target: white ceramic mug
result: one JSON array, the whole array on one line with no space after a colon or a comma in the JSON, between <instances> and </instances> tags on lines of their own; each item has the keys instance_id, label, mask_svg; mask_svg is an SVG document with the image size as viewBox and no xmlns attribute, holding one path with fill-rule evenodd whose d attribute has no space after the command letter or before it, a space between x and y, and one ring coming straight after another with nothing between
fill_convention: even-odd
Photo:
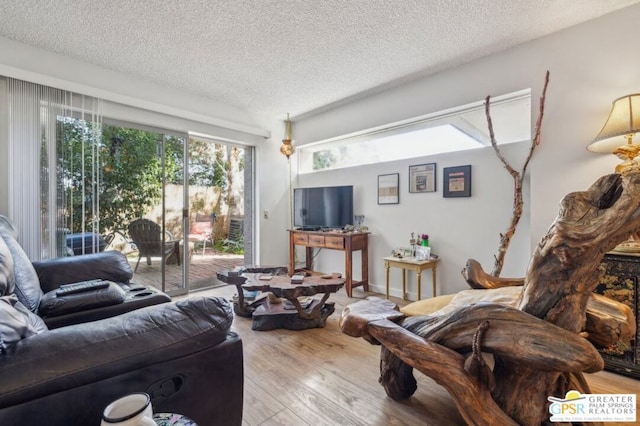
<instances>
[{"instance_id":1,"label":"white ceramic mug","mask_svg":"<svg viewBox=\"0 0 640 426\"><path fill-rule=\"evenodd\" d=\"M149 394L142 392L138 393L132 393L114 401L105 408L102 418L101 426L157 426L153 418L153 412Z\"/></svg>"}]
</instances>

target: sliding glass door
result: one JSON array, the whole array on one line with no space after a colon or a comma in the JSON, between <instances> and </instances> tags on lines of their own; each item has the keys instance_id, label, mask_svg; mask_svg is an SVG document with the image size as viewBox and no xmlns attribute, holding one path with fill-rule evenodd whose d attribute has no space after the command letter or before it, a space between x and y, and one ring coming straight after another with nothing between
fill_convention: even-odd
<instances>
[{"instance_id":1,"label":"sliding glass door","mask_svg":"<svg viewBox=\"0 0 640 426\"><path fill-rule=\"evenodd\" d=\"M102 123L67 116L58 118L58 135L56 147L56 169L53 175L46 166L42 168L42 186L51 190L42 193L55 192L55 197L47 196L42 199L50 204L46 211L55 212L48 221L55 220L56 234L55 257L87 254L107 250L118 250L127 257L134 271L134 282L158 288L171 294L187 292L187 283L184 279L184 255L182 237L184 228L183 213L186 196L184 183L185 169L186 136L158 129L145 128L131 124L106 121Z\"/></svg>"},{"instance_id":2,"label":"sliding glass door","mask_svg":"<svg viewBox=\"0 0 640 426\"><path fill-rule=\"evenodd\" d=\"M134 282L155 287L172 295L186 293L188 289L188 281L184 279L184 266L189 254L185 249L184 232L185 223L184 216L186 193L185 178L186 146L187 136L162 129L155 129L127 123L118 123L105 120L103 134L110 160L103 170L105 177L99 205L99 217L108 237L106 250L119 250L126 254L134 271Z\"/></svg>"},{"instance_id":3,"label":"sliding glass door","mask_svg":"<svg viewBox=\"0 0 640 426\"><path fill-rule=\"evenodd\" d=\"M215 273L245 264L253 264L252 148L216 139L190 137L184 133L102 117L102 100L7 78L9 105L9 160L10 215L20 230L20 242L31 260L85 255L106 250L118 250L126 256L134 272L133 282L154 286L171 294L187 293L191 283L198 289L219 285Z\"/></svg>"},{"instance_id":4,"label":"sliding glass door","mask_svg":"<svg viewBox=\"0 0 640 426\"><path fill-rule=\"evenodd\" d=\"M246 191L247 161L250 149L219 140L192 136L189 141L188 156L188 205L190 260L188 265L190 289L204 289L219 285L217 273L247 264L246 257L250 250L246 250L248 233L245 224L251 216L251 208L245 210L245 201L250 193Z\"/></svg>"}]
</instances>

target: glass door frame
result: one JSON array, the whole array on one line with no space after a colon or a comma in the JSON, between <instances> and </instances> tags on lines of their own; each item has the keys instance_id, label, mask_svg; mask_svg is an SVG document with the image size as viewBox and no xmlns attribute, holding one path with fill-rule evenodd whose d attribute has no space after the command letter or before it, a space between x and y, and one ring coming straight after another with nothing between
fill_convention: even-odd
<instances>
[{"instance_id":1,"label":"glass door frame","mask_svg":"<svg viewBox=\"0 0 640 426\"><path fill-rule=\"evenodd\" d=\"M183 161L182 168L182 176L183 192L181 213L181 232L185 241L188 228L188 178L187 163L189 133L161 128L123 120L113 119L105 116L103 119L103 124L126 128L130 128L158 134L159 138L159 153L161 162L162 176L161 182L162 188L161 202L162 216L161 225L164 244L166 225L166 189L167 185L166 172L166 139L168 135L182 140ZM182 267L182 277L179 289L166 289L166 266L163 258L162 262L160 280L160 290L171 296L185 295L189 293L188 266L188 250L182 250L180 262Z\"/></svg>"}]
</instances>

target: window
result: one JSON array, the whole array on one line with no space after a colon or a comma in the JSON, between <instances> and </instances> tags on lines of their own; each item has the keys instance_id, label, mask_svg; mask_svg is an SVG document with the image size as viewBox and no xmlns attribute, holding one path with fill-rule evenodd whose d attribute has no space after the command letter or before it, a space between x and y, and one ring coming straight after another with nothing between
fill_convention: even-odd
<instances>
[{"instance_id":1,"label":"window","mask_svg":"<svg viewBox=\"0 0 640 426\"><path fill-rule=\"evenodd\" d=\"M491 145L484 105L484 100L471 104L351 134L298 147L300 173L305 173L434 155L443 153L481 148ZM524 90L518 92L491 99L491 115L494 131L498 144L504 144L531 140L531 113L530 90Z\"/></svg>"},{"instance_id":2,"label":"window","mask_svg":"<svg viewBox=\"0 0 640 426\"><path fill-rule=\"evenodd\" d=\"M220 241L211 241L225 245L233 243L234 251L246 256L239 264L252 264L253 212L253 147L241 143L245 135L227 132L195 122L185 122L198 129L225 134L216 143L193 136L188 144L189 134L154 126L148 123L171 121L173 117L157 116L133 108L111 104L106 101L28 82L0 76L0 96L7 99L9 140L7 145L8 213L20 230L20 242L30 258L36 260L90 253L109 248L107 240L118 235L126 240L129 222L141 217L153 220L181 240L185 227L184 213L187 207L195 213L206 208L208 214L217 213ZM207 199L198 200L198 205L188 205L187 195L189 187L197 195L197 190L214 192L216 196L211 205L204 205ZM241 234L228 239L228 223L244 219ZM121 121L123 116L139 118L146 123ZM126 251L135 247L126 241L118 249ZM108 118L102 117L105 109L109 112Z\"/></svg>"}]
</instances>

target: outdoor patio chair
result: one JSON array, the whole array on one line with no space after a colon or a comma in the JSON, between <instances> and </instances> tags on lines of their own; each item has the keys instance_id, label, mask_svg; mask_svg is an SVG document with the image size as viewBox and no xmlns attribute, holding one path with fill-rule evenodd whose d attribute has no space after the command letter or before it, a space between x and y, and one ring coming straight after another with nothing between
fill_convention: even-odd
<instances>
[{"instance_id":1,"label":"outdoor patio chair","mask_svg":"<svg viewBox=\"0 0 640 426\"><path fill-rule=\"evenodd\" d=\"M188 235L188 241L193 242L198 242L202 244L202 253L204 256L207 243L209 240L215 252L215 235L214 226L216 218L216 214L202 214L198 213L196 216L195 221L192 222L190 232Z\"/></svg>"},{"instance_id":2,"label":"outdoor patio chair","mask_svg":"<svg viewBox=\"0 0 640 426\"><path fill-rule=\"evenodd\" d=\"M228 237L224 241L224 245L228 248L235 250L241 249L244 245L244 219L241 217L231 217L229 221L229 228Z\"/></svg>"},{"instance_id":3,"label":"outdoor patio chair","mask_svg":"<svg viewBox=\"0 0 640 426\"><path fill-rule=\"evenodd\" d=\"M129 224L128 231L131 238L138 249L139 255L134 272L137 271L140 260L143 256L147 258L147 264L151 266L151 256L161 257L164 261L176 251L178 246L179 240L174 240L169 232L165 232L167 237L163 243L162 237L162 231L161 226L148 219L137 219ZM178 261L178 266L180 263L179 256L176 256Z\"/></svg>"}]
</instances>

